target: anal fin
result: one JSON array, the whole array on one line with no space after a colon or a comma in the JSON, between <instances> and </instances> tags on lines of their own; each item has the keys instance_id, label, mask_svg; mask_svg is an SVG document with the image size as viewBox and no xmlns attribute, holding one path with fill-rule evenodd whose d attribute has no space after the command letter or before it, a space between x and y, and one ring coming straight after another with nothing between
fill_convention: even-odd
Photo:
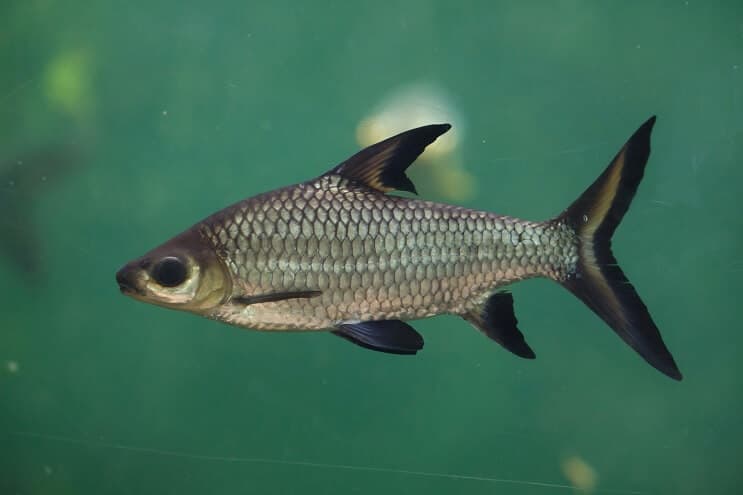
<instances>
[{"instance_id":1,"label":"anal fin","mask_svg":"<svg viewBox=\"0 0 743 495\"><path fill-rule=\"evenodd\" d=\"M523 358L534 359L536 355L526 342L522 333L518 328L513 306L513 296L506 291L492 294L482 305L467 312L461 316L487 336L498 343L511 352Z\"/></svg>"},{"instance_id":2,"label":"anal fin","mask_svg":"<svg viewBox=\"0 0 743 495\"><path fill-rule=\"evenodd\" d=\"M331 332L336 335L367 349L394 354L415 354L423 348L424 341L421 335L408 324L399 320L382 320L354 323L344 323L337 326L337 330Z\"/></svg>"}]
</instances>

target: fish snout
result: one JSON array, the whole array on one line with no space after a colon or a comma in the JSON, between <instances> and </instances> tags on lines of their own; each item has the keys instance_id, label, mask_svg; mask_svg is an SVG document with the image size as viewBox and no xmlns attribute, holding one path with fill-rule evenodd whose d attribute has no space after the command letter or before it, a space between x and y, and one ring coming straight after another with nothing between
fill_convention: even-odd
<instances>
[{"instance_id":1,"label":"fish snout","mask_svg":"<svg viewBox=\"0 0 743 495\"><path fill-rule=\"evenodd\" d=\"M137 272L138 272L137 268L132 266L131 264L127 264L116 273L116 280L119 286L120 291L125 294L139 293Z\"/></svg>"}]
</instances>

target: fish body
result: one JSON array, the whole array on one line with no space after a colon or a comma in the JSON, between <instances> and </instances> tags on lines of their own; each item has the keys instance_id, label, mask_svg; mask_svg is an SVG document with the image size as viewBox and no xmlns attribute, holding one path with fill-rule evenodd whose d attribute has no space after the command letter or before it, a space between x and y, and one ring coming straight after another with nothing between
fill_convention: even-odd
<instances>
[{"instance_id":1,"label":"fish body","mask_svg":"<svg viewBox=\"0 0 743 495\"><path fill-rule=\"evenodd\" d=\"M123 293L148 302L190 312L238 326L260 330L326 330L369 349L411 355L423 347L422 337L405 321L443 314L459 315L516 355L533 359L534 355L517 326L511 295L499 289L524 278L545 277L559 282L578 296L649 362L674 379L681 376L646 309L611 255L608 241L633 196L649 153L650 120L634 134L602 175L570 208L552 220L534 222L446 204L385 194L394 189L416 192L404 171L427 146L450 127L446 124L425 126L399 134L363 150L316 179L254 196L217 212L154 250L124 266L116 275Z\"/></svg>"},{"instance_id":2,"label":"fish body","mask_svg":"<svg viewBox=\"0 0 743 495\"><path fill-rule=\"evenodd\" d=\"M480 304L496 288L527 277L544 276L558 279L566 277L577 261L576 239L565 225L529 222L480 211L402 197L388 196L356 187L343 177L331 175L243 201L205 220L198 228L202 237L219 252L233 282L233 294L241 295L321 291L317 297L288 299L246 306L240 303L224 304L208 316L236 325L265 330L315 330L332 328L345 321L357 321L423 318L443 313L462 314Z\"/></svg>"}]
</instances>

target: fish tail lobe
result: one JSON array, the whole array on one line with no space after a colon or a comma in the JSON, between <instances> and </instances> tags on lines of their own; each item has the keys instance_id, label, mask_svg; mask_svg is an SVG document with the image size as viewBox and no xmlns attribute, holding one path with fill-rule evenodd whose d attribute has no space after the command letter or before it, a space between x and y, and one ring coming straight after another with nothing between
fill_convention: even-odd
<instances>
[{"instance_id":1,"label":"fish tail lobe","mask_svg":"<svg viewBox=\"0 0 743 495\"><path fill-rule=\"evenodd\" d=\"M650 136L656 118L651 116L629 139L594 183L554 221L566 224L574 231L577 238L579 256L574 272L560 282L599 316L630 346L655 368L673 379L681 380L682 376L647 308L619 266L611 250L611 238L629 207L644 173L650 150Z\"/></svg>"}]
</instances>

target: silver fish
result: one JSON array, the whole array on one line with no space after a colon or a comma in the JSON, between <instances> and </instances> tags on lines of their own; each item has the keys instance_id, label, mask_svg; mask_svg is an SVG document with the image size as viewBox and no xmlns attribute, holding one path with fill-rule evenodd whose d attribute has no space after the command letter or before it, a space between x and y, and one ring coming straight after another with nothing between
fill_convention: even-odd
<instances>
[{"instance_id":1,"label":"silver fish","mask_svg":"<svg viewBox=\"0 0 743 495\"><path fill-rule=\"evenodd\" d=\"M545 277L559 282L595 311L619 336L653 366L678 381L682 376L642 301L619 268L610 250L610 238L627 210L641 180L649 154L653 116L635 132L595 182L558 217L539 223L456 206L385 194L395 189L415 193L415 187L404 172L428 145L451 127L447 124L430 125L403 132L360 151L316 179L251 197L217 212L143 256L126 264L116 275L121 292L138 300L197 314L238 326L261 330L326 330L364 347L389 353L414 354L423 347L423 338L405 321L447 313L459 315L510 351L524 358L536 357L517 326L511 293L501 291L506 285L526 278Z\"/></svg>"}]
</instances>

